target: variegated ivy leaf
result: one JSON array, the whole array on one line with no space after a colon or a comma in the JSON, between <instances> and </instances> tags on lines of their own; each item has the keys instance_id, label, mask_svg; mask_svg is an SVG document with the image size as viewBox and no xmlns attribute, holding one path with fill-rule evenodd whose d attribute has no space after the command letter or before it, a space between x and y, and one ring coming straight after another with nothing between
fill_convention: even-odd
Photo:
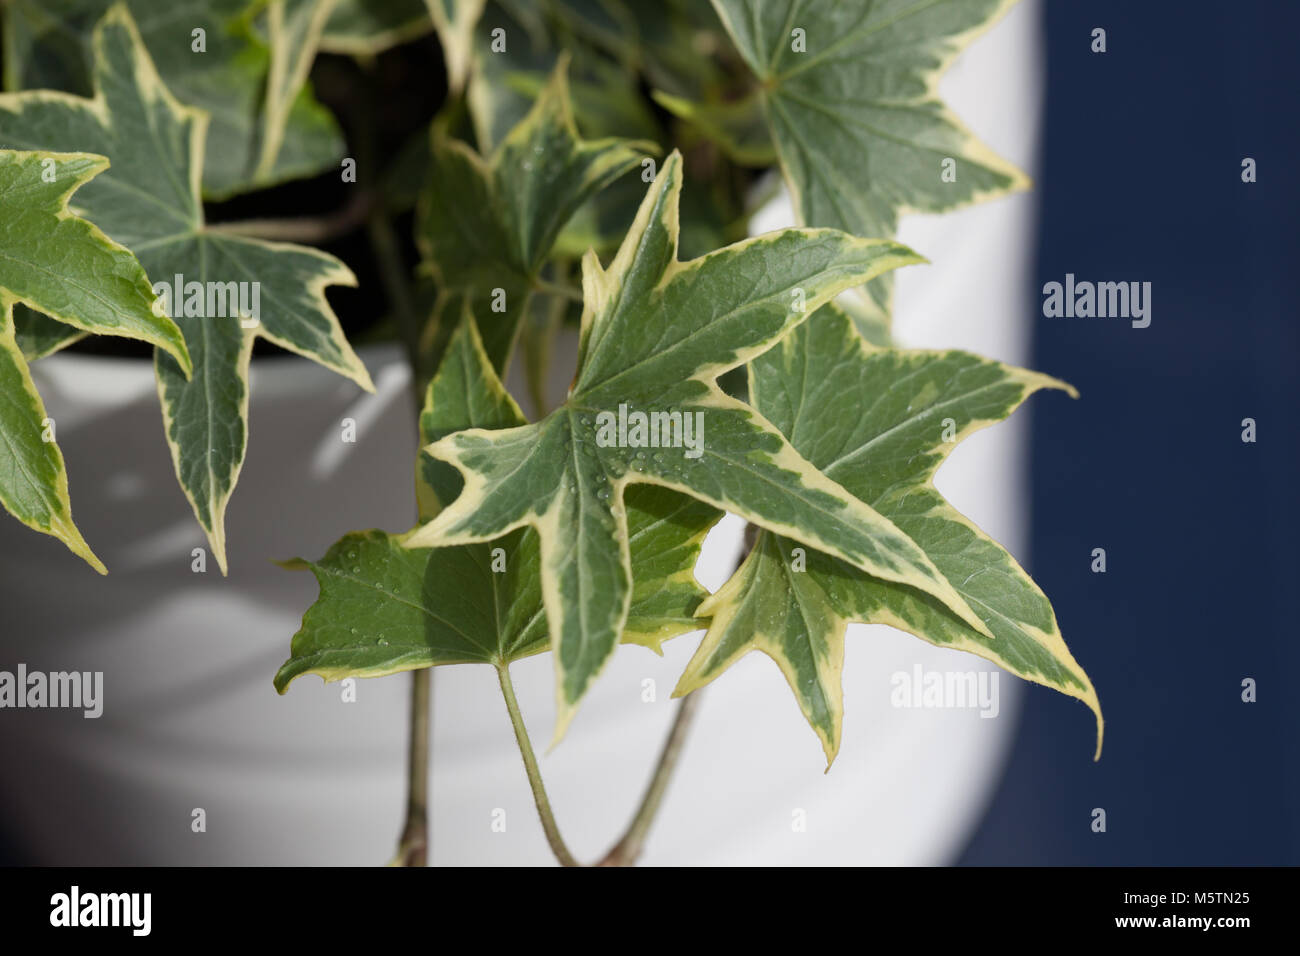
<instances>
[{"instance_id":1,"label":"variegated ivy leaf","mask_svg":"<svg viewBox=\"0 0 1300 956\"><path fill-rule=\"evenodd\" d=\"M467 103L479 149L487 152L524 118L564 52L572 58L567 78L580 131L590 137L626 137L651 140L658 135L653 114L649 114L635 76L574 37L556 35L546 9L510 0L494 0L487 4L473 36ZM502 49L501 37L509 39Z\"/></svg>"},{"instance_id":2,"label":"variegated ivy leaf","mask_svg":"<svg viewBox=\"0 0 1300 956\"><path fill-rule=\"evenodd\" d=\"M486 154L516 126L531 109L562 56L570 57L567 79L579 135L590 138L621 137L649 142L659 141L663 131L644 98L636 72L615 62L581 39L558 31L557 20L548 6L509 1L488 3L474 36L467 101L479 150ZM555 254L576 259L593 246L602 255L616 249L643 196L644 185L637 175L625 175L593 195L573 215L555 241ZM503 51L494 45L494 38L510 37Z\"/></svg>"},{"instance_id":3,"label":"variegated ivy leaf","mask_svg":"<svg viewBox=\"0 0 1300 956\"><path fill-rule=\"evenodd\" d=\"M871 345L879 347L888 347L893 345L889 317L874 306L865 289L858 289L847 292L836 300L835 306L848 317L859 334Z\"/></svg>"},{"instance_id":4,"label":"variegated ivy leaf","mask_svg":"<svg viewBox=\"0 0 1300 956\"><path fill-rule=\"evenodd\" d=\"M902 211L939 212L1026 186L1027 180L1019 171L984 147L936 97L938 76L971 38L999 17L1016 0L878 0L868 3L814 0L713 0L714 7L758 82L768 125L801 223L836 228L861 236L894 236ZM869 288L878 318L888 316L892 284L887 276Z\"/></svg>"},{"instance_id":5,"label":"variegated ivy leaf","mask_svg":"<svg viewBox=\"0 0 1300 956\"><path fill-rule=\"evenodd\" d=\"M310 4L328 4L322 0L125 0L162 78L180 102L207 110L211 118L202 167L204 196L218 198L318 172L336 163L343 152L343 138L331 114L312 97L302 80L316 48L313 34L277 29L272 37L265 23L283 3L292 5L299 15ZM7 0L0 4L5 34L5 87L7 91L50 89L85 95L92 93L94 73L93 30L117 0Z\"/></svg>"},{"instance_id":6,"label":"variegated ivy leaf","mask_svg":"<svg viewBox=\"0 0 1300 956\"><path fill-rule=\"evenodd\" d=\"M170 354L187 375L192 365L179 329L164 315L154 314L155 296L144 271L135 257L89 222L74 215L67 207L72 194L109 166L105 157L80 153L20 152L0 149L0 503L25 525L56 537L103 574L105 570L72 522L64 460L56 443L56 423L49 420L29 374L26 356L15 335L12 306L20 301L45 315L29 312L43 323L57 324L78 332L124 336L148 342Z\"/></svg>"},{"instance_id":7,"label":"variegated ivy leaf","mask_svg":"<svg viewBox=\"0 0 1300 956\"><path fill-rule=\"evenodd\" d=\"M24 358L29 362L48 356L69 346L85 337L87 333L49 318L19 303L14 305L13 319L16 342Z\"/></svg>"},{"instance_id":8,"label":"variegated ivy leaf","mask_svg":"<svg viewBox=\"0 0 1300 956\"><path fill-rule=\"evenodd\" d=\"M337 0L269 0L263 15L270 53L257 162L253 174L253 181L263 183L274 181L288 122L295 104L303 91L323 33Z\"/></svg>"},{"instance_id":9,"label":"variegated ivy leaf","mask_svg":"<svg viewBox=\"0 0 1300 956\"><path fill-rule=\"evenodd\" d=\"M295 677L314 672L328 681L351 677L373 677L411 669L458 663L488 663L498 667L548 649L549 638L540 585L538 536L534 529L518 529L496 542L431 549L405 549L397 537L377 530L350 534L334 545L320 562L293 562L288 566L312 569L321 587L319 599L309 610L274 683L282 694ZM658 650L663 640L699 627L693 615L705 593L692 574L702 539L722 513L693 499L662 488L644 486L628 498L629 545L634 578L631 606L623 640ZM523 415L501 384L484 351L472 319L467 319L452 337L440 369L432 380L420 422L422 441L431 442L462 428L500 429L523 425ZM428 516L459 493L461 481L454 467L422 455L418 477L422 515Z\"/></svg>"},{"instance_id":10,"label":"variegated ivy leaf","mask_svg":"<svg viewBox=\"0 0 1300 956\"><path fill-rule=\"evenodd\" d=\"M372 56L392 47L418 38L432 31L434 27L429 8L423 0L338 0L330 16L320 43L320 49L325 52L365 56Z\"/></svg>"},{"instance_id":11,"label":"variegated ivy leaf","mask_svg":"<svg viewBox=\"0 0 1300 956\"><path fill-rule=\"evenodd\" d=\"M561 228L584 200L640 162L639 144L613 139L581 141L574 125L566 79L567 61L561 61L530 112L485 160L466 145L434 132L430 177L420 201L417 237L427 265L438 281L439 296L431 326L429 352L436 358L467 305L477 317L488 354L498 371L505 367L542 267Z\"/></svg>"},{"instance_id":12,"label":"variegated ivy leaf","mask_svg":"<svg viewBox=\"0 0 1300 956\"><path fill-rule=\"evenodd\" d=\"M425 0L437 30L443 51L449 87L454 94L464 87L469 69L474 31L485 5L486 0Z\"/></svg>"},{"instance_id":13,"label":"variegated ivy leaf","mask_svg":"<svg viewBox=\"0 0 1300 956\"><path fill-rule=\"evenodd\" d=\"M729 66L737 60L736 54L708 0L664 0L659 4L632 3L629 10L636 23L637 43L635 48L641 71L651 87L672 95L699 102L711 100L724 88L732 85Z\"/></svg>"},{"instance_id":14,"label":"variegated ivy leaf","mask_svg":"<svg viewBox=\"0 0 1300 956\"><path fill-rule=\"evenodd\" d=\"M713 621L674 693L685 694L714 679L746 652L760 649L778 662L831 762L839 748L842 716L841 673L847 621L889 624L933 643L975 653L1018 675L1082 700L1096 713L1098 754L1101 746L1102 716L1093 685L1064 644L1050 603L1011 555L947 503L931 482L936 471L962 437L1007 417L1032 392L1044 388L1074 389L1052 378L957 351L935 352L871 348L857 336L847 315L830 305L749 366L751 400L808 460L902 530L925 551L945 578L984 621L994 640L978 633L927 594L858 569L782 535L760 532L754 547L734 576L699 609Z\"/></svg>"},{"instance_id":15,"label":"variegated ivy leaf","mask_svg":"<svg viewBox=\"0 0 1300 956\"><path fill-rule=\"evenodd\" d=\"M13 300L7 291L0 290L0 502L9 513L30 528L55 537L102 575L107 573L106 567L92 551L72 519L67 476L63 456L50 431L51 422L30 375L28 365L15 338L13 322Z\"/></svg>"},{"instance_id":16,"label":"variegated ivy leaf","mask_svg":"<svg viewBox=\"0 0 1300 956\"><path fill-rule=\"evenodd\" d=\"M207 114L180 105L161 82L125 7L117 6L96 29L96 97L91 100L52 92L0 95L0 139L32 149L92 149L111 158L112 167L78 191L76 207L114 239L133 250L159 289L167 310L182 330L196 370L189 381L172 358L157 352L156 368L167 436L181 484L209 538L219 565L225 570L224 512L242 463L246 444L247 375L254 338L258 335L372 388L368 374L349 346L324 294L327 285L356 283L342 262L313 249L237 237L205 223L199 192Z\"/></svg>"},{"instance_id":17,"label":"variegated ivy leaf","mask_svg":"<svg viewBox=\"0 0 1300 956\"><path fill-rule=\"evenodd\" d=\"M542 590L557 662L559 733L583 694L609 656L627 619L631 589L625 493L629 485L646 483L671 488L842 557L853 565L933 595L979 629L984 625L917 546L886 519L814 469L768 422L718 389L715 377L764 351L836 293L919 257L891 241L858 239L833 230L786 230L740 243L685 263L676 258L682 159L675 151L662 167L608 272L591 253L583 261L584 310L577 376L565 403L537 424L495 431L459 431L429 446L427 452L458 467L467 485L455 502L407 539L413 548L490 541L529 525L540 535Z\"/></svg>"},{"instance_id":18,"label":"variegated ivy leaf","mask_svg":"<svg viewBox=\"0 0 1300 956\"><path fill-rule=\"evenodd\" d=\"M696 102L655 90L653 94L655 101L679 118L694 126L710 139L717 143L725 153L738 163L759 167L775 165L777 158L759 94L754 93L737 100L721 102Z\"/></svg>"}]
</instances>

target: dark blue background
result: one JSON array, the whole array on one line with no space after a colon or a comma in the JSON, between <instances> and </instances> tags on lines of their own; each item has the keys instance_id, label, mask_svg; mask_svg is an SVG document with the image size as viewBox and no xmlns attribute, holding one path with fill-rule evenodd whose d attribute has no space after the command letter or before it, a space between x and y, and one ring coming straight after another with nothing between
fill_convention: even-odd
<instances>
[{"instance_id":1,"label":"dark blue background","mask_svg":"<svg viewBox=\"0 0 1300 956\"><path fill-rule=\"evenodd\" d=\"M1065 639L1095 682L1108 724L1101 763L1091 763L1093 722L1081 706L1032 686L1008 772L962 862L973 864L1300 864L1298 581L1297 344L1295 287L1300 277L1296 36L1300 36L1300 4L1292 2L1047 2L1048 92L1037 192L1041 201L1034 367L1076 384L1082 400L1056 404L1033 424L1031 571L1054 603ZM1042 318L1039 288L1069 272L1080 279L1152 281L1152 325L1141 330L1120 319ZM1249 155L1258 163L1256 184L1241 182L1241 160ZM1108 572L1090 573L1091 550L1106 548ZM1108 52L1090 52L1092 28L1107 29ZM1241 419L1258 421L1257 444L1241 442ZM1107 833L1090 831L1092 808L1107 810ZM1240 701L1245 676L1258 682L1258 703Z\"/></svg>"}]
</instances>

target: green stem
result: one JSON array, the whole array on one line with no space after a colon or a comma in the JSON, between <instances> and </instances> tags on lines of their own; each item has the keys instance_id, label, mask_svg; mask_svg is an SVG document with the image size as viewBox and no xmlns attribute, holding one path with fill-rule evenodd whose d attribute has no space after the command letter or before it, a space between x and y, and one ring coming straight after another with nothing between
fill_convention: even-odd
<instances>
[{"instance_id":1,"label":"green stem","mask_svg":"<svg viewBox=\"0 0 1300 956\"><path fill-rule=\"evenodd\" d=\"M431 699L431 669L423 669L412 672L410 731L408 743L408 789L407 814L394 865L407 866L427 866L429 845L428 806L429 753L431 725L430 707Z\"/></svg>"},{"instance_id":2,"label":"green stem","mask_svg":"<svg viewBox=\"0 0 1300 956\"><path fill-rule=\"evenodd\" d=\"M653 823L659 811L697 713L702 694L702 690L695 690L682 699L652 776L638 809L622 837L596 865L603 867L631 866L639 858ZM569 852L559 833L513 690L506 665L501 663L498 667L502 688L539 814L549 843L558 860L565 866L581 866ZM736 563L737 569L755 545L759 528L747 523L741 554Z\"/></svg>"},{"instance_id":3,"label":"green stem","mask_svg":"<svg viewBox=\"0 0 1300 956\"><path fill-rule=\"evenodd\" d=\"M352 232L365 222L376 202L373 192L359 189L349 202L334 212L319 216L236 220L206 224L204 232L239 236L274 241L283 241L309 245L319 245Z\"/></svg>"},{"instance_id":4,"label":"green stem","mask_svg":"<svg viewBox=\"0 0 1300 956\"><path fill-rule=\"evenodd\" d=\"M581 292L570 287L551 282L539 277L534 279L533 286L536 291L570 301L580 303L584 301Z\"/></svg>"},{"instance_id":5,"label":"green stem","mask_svg":"<svg viewBox=\"0 0 1300 956\"><path fill-rule=\"evenodd\" d=\"M563 840L553 814L536 759L528 735L509 674L509 664L501 663L497 667L502 692L515 734L539 816L548 842L552 851L562 866L575 867L582 865L572 856Z\"/></svg>"},{"instance_id":6,"label":"green stem","mask_svg":"<svg viewBox=\"0 0 1300 956\"><path fill-rule=\"evenodd\" d=\"M624 835L597 866L629 866L634 864L641 853L650 829L657 814L678 761L701 698L701 692L697 690L682 698L669 735L665 743L653 776L637 812Z\"/></svg>"},{"instance_id":7,"label":"green stem","mask_svg":"<svg viewBox=\"0 0 1300 956\"><path fill-rule=\"evenodd\" d=\"M401 247L388 212L376 197L379 178L376 174L378 136L374 124L376 97L371 73L366 72L360 85L363 99L354 99L350 113L361 182L357 196L342 210L318 225L326 231L337 229L347 232L364 224L372 255L378 267L385 294L393 313L411 370L411 392L417 421L423 406L425 383L418 354L418 322ZM427 866L431 833L428 817L429 783L431 772L431 729L432 669L419 669L412 672L407 761L407 812L395 864L411 866Z\"/></svg>"},{"instance_id":8,"label":"green stem","mask_svg":"<svg viewBox=\"0 0 1300 956\"><path fill-rule=\"evenodd\" d=\"M428 821L428 787L431 765L431 730L432 668L412 671L411 700L408 735L408 786L407 813L395 864L407 866L427 866L432 833ZM387 254L396 255L396 244L390 220L378 214L370 218L369 229L372 250L381 262L391 262ZM399 268L383 268L382 272L389 298L399 316L404 312L406 285ZM411 371L411 389L417 422L422 409L424 385L410 336L403 334ZM400 317L398 325L405 325Z\"/></svg>"},{"instance_id":9,"label":"green stem","mask_svg":"<svg viewBox=\"0 0 1300 956\"><path fill-rule=\"evenodd\" d=\"M367 219L367 235L386 295L392 309L395 323L411 367L417 414L422 410L426 383L419 350L420 318L417 314L414 297L407 278L408 273L398 238L391 219L382 209L375 209Z\"/></svg>"}]
</instances>

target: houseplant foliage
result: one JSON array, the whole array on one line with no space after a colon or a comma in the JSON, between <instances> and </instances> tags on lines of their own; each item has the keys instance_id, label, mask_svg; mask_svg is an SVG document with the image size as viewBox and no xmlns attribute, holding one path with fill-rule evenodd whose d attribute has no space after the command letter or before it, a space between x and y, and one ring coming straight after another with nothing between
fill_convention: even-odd
<instances>
[{"instance_id":1,"label":"houseplant foliage","mask_svg":"<svg viewBox=\"0 0 1300 956\"><path fill-rule=\"evenodd\" d=\"M258 281L265 315L195 315L180 302L163 304L182 329L197 375L189 375L169 356L159 355L156 367L166 432L181 484L223 570L226 565L224 513L240 469L247 440L248 366L254 339L260 335L370 387L369 375L351 350L323 292L327 285L355 282L344 264L317 250L225 233L205 224L201 193L209 114L176 101L158 74L127 6L112 7L94 30L94 98L40 91L0 96L0 123L7 143L57 150L86 150L106 156L110 168L79 191L77 206L94 223L137 253L140 264L154 281L180 275L207 288L209 282Z\"/></svg>"},{"instance_id":2,"label":"houseplant foliage","mask_svg":"<svg viewBox=\"0 0 1300 956\"><path fill-rule=\"evenodd\" d=\"M68 475L28 367L56 350L118 335L153 345L163 424L181 488L225 571L224 517L246 452L249 360L259 338L371 387L326 293L357 282L348 264L320 248L336 236L364 232L384 280L366 300L407 350L420 414L410 528L348 532L322 556L283 562L314 574L321 589L273 682L281 694L304 673L330 681L414 671L409 816L396 863L425 861L429 669L458 663L494 666L548 840L561 863L576 864L557 829L509 677L513 660L553 652L557 742L619 643L651 648L686 633L705 633L676 690L684 703L640 809L604 863L631 863L640 851L702 688L752 649L779 665L831 764L841 743L843 638L848 621L889 624L933 643L970 652L1085 703L1102 723L1096 691L1064 643L1050 603L1012 556L942 498L932 477L964 436L1004 419L1035 391L1073 391L1053 378L962 352L903 350L889 336L891 271L924 259L892 238L904 211L940 212L1026 186L1025 176L981 145L937 99L937 77L964 45L1010 5L1000 0L627 3L499 0L185 0L168 8L138 0L4 0L0 152L0 501L16 517L104 571L72 522ZM441 50L446 97L401 150L385 158L364 133L373 101L340 118L314 93L313 76L332 58L355 58L361 74L406 45ZM291 220L212 221L211 202L338 169L360 198L335 215ZM748 551L728 583L709 596L693 577L703 538L727 511L749 523ZM778 182L790 191L801 226L746 239L749 215ZM567 395L552 407L542 386L564 325L577 324L578 358ZM181 277L208 288L237 280L258 283L261 305L213 312ZM503 384L513 361L527 374L530 417Z\"/></svg>"}]
</instances>

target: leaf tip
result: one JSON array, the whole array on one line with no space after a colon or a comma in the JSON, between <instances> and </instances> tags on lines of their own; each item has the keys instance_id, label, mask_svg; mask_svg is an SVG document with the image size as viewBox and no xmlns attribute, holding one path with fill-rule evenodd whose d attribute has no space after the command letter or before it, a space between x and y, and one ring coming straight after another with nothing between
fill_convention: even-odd
<instances>
[{"instance_id":1,"label":"leaf tip","mask_svg":"<svg viewBox=\"0 0 1300 956\"><path fill-rule=\"evenodd\" d=\"M1017 370L1022 382L1027 388L1026 395L1040 389L1050 389L1064 392L1070 397L1077 400L1080 396L1078 390L1071 384L1055 377L1041 373L1025 370Z\"/></svg>"},{"instance_id":2,"label":"leaf tip","mask_svg":"<svg viewBox=\"0 0 1300 956\"><path fill-rule=\"evenodd\" d=\"M213 555L217 562L222 577L228 577L229 572L228 557L226 551L224 529L219 523L225 520L223 515L218 518L219 525L213 530L208 532L208 539Z\"/></svg>"},{"instance_id":3,"label":"leaf tip","mask_svg":"<svg viewBox=\"0 0 1300 956\"><path fill-rule=\"evenodd\" d=\"M106 566L90 547L74 523L69 519L65 521L57 520L51 523L48 532L64 543L67 548L75 555L84 561L99 574L105 576L109 573Z\"/></svg>"},{"instance_id":4,"label":"leaf tip","mask_svg":"<svg viewBox=\"0 0 1300 956\"><path fill-rule=\"evenodd\" d=\"M1091 700L1087 702L1094 713L1096 717L1096 744L1094 756L1094 763L1099 762L1102 753L1104 736L1104 720L1099 703L1094 690Z\"/></svg>"},{"instance_id":5,"label":"leaf tip","mask_svg":"<svg viewBox=\"0 0 1300 956\"><path fill-rule=\"evenodd\" d=\"M705 685L708 681L701 678L697 669L693 658L688 664L670 695L670 699L676 699L684 697Z\"/></svg>"},{"instance_id":6,"label":"leaf tip","mask_svg":"<svg viewBox=\"0 0 1300 956\"><path fill-rule=\"evenodd\" d=\"M720 597L721 593L721 588L720 590L708 594L703 598L695 609L692 616L697 619L709 619L717 616L717 608L724 603L724 598Z\"/></svg>"},{"instance_id":7,"label":"leaf tip","mask_svg":"<svg viewBox=\"0 0 1300 956\"><path fill-rule=\"evenodd\" d=\"M429 530L435 521L431 521L414 528L396 537L397 542L400 547L413 550L433 547L437 539L437 534Z\"/></svg>"},{"instance_id":8,"label":"leaf tip","mask_svg":"<svg viewBox=\"0 0 1300 956\"><path fill-rule=\"evenodd\" d=\"M178 343L163 345L164 350L174 359L188 381L192 381L193 375L193 359L177 327L177 335Z\"/></svg>"},{"instance_id":9,"label":"leaf tip","mask_svg":"<svg viewBox=\"0 0 1300 956\"><path fill-rule=\"evenodd\" d=\"M842 733L842 709L834 717L830 734L825 733L819 728L815 728L822 745L826 760L826 767L823 774L829 774L836 759L840 748Z\"/></svg>"},{"instance_id":10,"label":"leaf tip","mask_svg":"<svg viewBox=\"0 0 1300 956\"><path fill-rule=\"evenodd\" d=\"M888 255L891 262L890 269L919 264L927 265L932 264L930 259L907 245L891 239L889 240L864 240L873 245L882 244L888 251Z\"/></svg>"},{"instance_id":11,"label":"leaf tip","mask_svg":"<svg viewBox=\"0 0 1300 956\"><path fill-rule=\"evenodd\" d=\"M271 680L276 691L279 696L286 696L289 685L292 683L293 677L285 674L290 662L286 662Z\"/></svg>"},{"instance_id":12,"label":"leaf tip","mask_svg":"<svg viewBox=\"0 0 1300 956\"><path fill-rule=\"evenodd\" d=\"M557 707L556 720L552 738L547 748L547 754L553 752L565 736L577 709L576 703L571 703L565 700L562 689L557 698Z\"/></svg>"},{"instance_id":13,"label":"leaf tip","mask_svg":"<svg viewBox=\"0 0 1300 956\"><path fill-rule=\"evenodd\" d=\"M366 392L374 395L378 391L368 370L358 358L354 364L354 371L349 377L361 388Z\"/></svg>"}]
</instances>

